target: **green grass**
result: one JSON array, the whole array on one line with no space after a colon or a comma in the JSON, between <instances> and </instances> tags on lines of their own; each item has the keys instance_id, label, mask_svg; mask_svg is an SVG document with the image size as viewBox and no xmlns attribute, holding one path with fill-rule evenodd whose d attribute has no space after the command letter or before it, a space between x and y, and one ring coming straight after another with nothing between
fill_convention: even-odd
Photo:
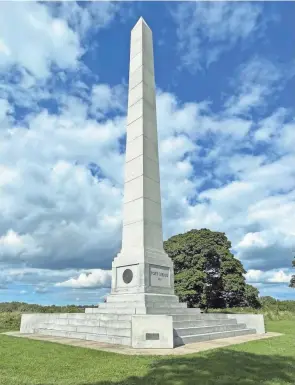
<instances>
[{"instance_id":1,"label":"green grass","mask_svg":"<svg viewBox=\"0 0 295 385\"><path fill-rule=\"evenodd\" d=\"M265 320L269 321L286 320L294 320L295 323L295 312L290 310L282 310L275 306L269 307L265 306L267 307L260 308L258 309L250 308L244 307L246 308L239 308L217 309L209 309L208 312L229 313L242 313L263 314L265 319Z\"/></svg>"},{"instance_id":2,"label":"green grass","mask_svg":"<svg viewBox=\"0 0 295 385\"><path fill-rule=\"evenodd\" d=\"M268 321L267 326L268 331L275 331L285 333L283 336L270 339L262 340L192 355L175 357L135 356L128 356L97 351L45 342L22 339L0 335L0 385L7 385L103 385L259 385L278 385L295 384L295 324L291 319L281 321Z\"/></svg>"}]
</instances>

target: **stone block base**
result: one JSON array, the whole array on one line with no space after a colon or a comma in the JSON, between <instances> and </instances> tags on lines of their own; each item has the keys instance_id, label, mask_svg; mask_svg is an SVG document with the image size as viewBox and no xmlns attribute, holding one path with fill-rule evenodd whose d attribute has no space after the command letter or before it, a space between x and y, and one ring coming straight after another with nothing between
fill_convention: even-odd
<instances>
[{"instance_id":1,"label":"stone block base","mask_svg":"<svg viewBox=\"0 0 295 385\"><path fill-rule=\"evenodd\" d=\"M20 333L28 334L35 334L81 339L121 345L131 346L135 348L160 349L170 349L176 346L197 342L253 334L265 334L263 315L243 314L201 313L199 309L189 309L176 303L161 307L161 300L158 306L142 307L138 308L133 304L127 303L123 306L116 307L115 303L102 304L106 306L90 309L86 309L86 313L44 314L22 314Z\"/></svg>"}]
</instances>

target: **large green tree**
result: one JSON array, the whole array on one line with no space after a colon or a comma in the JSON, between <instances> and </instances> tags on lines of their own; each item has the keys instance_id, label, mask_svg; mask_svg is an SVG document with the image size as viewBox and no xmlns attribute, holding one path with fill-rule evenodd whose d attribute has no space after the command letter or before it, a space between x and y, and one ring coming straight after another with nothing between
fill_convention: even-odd
<instances>
[{"instance_id":1,"label":"large green tree","mask_svg":"<svg viewBox=\"0 0 295 385\"><path fill-rule=\"evenodd\" d=\"M244 275L245 271L240 261L236 259L230 251L231 244L224 233L211 231L207 229L193 230L186 233L174 236L164 242L164 249L172 259L174 263L175 275L175 287L176 293L182 301L186 301L191 307L195 306L199 306L203 308L219 308L239 306L250 306L259 307L258 290L252 286L245 283Z\"/></svg>"}]
</instances>

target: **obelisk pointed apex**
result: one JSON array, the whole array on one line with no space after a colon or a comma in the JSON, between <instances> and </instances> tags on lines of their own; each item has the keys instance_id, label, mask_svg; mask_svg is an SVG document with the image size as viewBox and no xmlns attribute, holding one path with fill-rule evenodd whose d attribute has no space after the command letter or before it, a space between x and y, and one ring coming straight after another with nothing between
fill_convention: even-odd
<instances>
[{"instance_id":1,"label":"obelisk pointed apex","mask_svg":"<svg viewBox=\"0 0 295 385\"><path fill-rule=\"evenodd\" d=\"M133 29L140 24L144 24L149 28L150 28L142 16L138 19L138 20L134 27L133 28Z\"/></svg>"}]
</instances>

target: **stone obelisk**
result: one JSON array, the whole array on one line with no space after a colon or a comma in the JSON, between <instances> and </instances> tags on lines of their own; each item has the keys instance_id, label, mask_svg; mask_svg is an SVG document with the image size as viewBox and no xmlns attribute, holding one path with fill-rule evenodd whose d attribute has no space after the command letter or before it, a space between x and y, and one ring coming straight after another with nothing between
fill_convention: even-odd
<instances>
[{"instance_id":1,"label":"stone obelisk","mask_svg":"<svg viewBox=\"0 0 295 385\"><path fill-rule=\"evenodd\" d=\"M153 47L152 31L141 17L131 32L129 82L127 130L124 200L122 246L121 251L114 260L112 267L112 291L110 297L118 299L122 295L126 300L145 301L147 297L155 298L154 294L163 296L163 300L175 300L174 291L174 282L173 263L163 249L160 181L156 107Z\"/></svg>"},{"instance_id":2,"label":"stone obelisk","mask_svg":"<svg viewBox=\"0 0 295 385\"><path fill-rule=\"evenodd\" d=\"M85 308L85 314L22 314L20 333L24 333L73 338L130 346L134 348L172 348L176 346L194 342L234 336L265 332L263 315L242 315L202 314L198 308L187 308L187 303L180 303L178 297L174 295L173 263L163 250L159 167L157 133L154 70L152 32L141 17L131 32L131 38L127 132L122 250L112 263L112 290L105 303L101 304L96 308Z\"/></svg>"}]
</instances>

